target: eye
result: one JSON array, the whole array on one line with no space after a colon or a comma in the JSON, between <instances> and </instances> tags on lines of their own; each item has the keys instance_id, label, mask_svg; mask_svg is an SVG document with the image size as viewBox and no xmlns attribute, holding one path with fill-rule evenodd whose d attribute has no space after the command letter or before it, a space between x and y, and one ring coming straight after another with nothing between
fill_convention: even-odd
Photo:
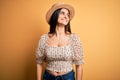
<instances>
[{"instance_id":1,"label":"eye","mask_svg":"<svg viewBox=\"0 0 120 80\"><path fill-rule=\"evenodd\" d=\"M68 13L67 16L70 17L70 13Z\"/></svg>"},{"instance_id":2,"label":"eye","mask_svg":"<svg viewBox=\"0 0 120 80\"><path fill-rule=\"evenodd\" d=\"M64 12L60 12L60 14L64 14Z\"/></svg>"}]
</instances>

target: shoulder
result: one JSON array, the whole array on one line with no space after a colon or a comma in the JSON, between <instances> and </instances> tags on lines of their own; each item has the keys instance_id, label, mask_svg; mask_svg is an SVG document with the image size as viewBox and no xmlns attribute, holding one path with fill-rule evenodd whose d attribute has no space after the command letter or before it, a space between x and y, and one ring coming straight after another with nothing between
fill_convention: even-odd
<instances>
[{"instance_id":1,"label":"shoulder","mask_svg":"<svg viewBox=\"0 0 120 80\"><path fill-rule=\"evenodd\" d=\"M75 33L72 33L71 35L73 39L80 39L79 35Z\"/></svg>"},{"instance_id":2,"label":"shoulder","mask_svg":"<svg viewBox=\"0 0 120 80\"><path fill-rule=\"evenodd\" d=\"M41 35L40 38L41 39L45 39L47 37L47 33L45 33Z\"/></svg>"},{"instance_id":3,"label":"shoulder","mask_svg":"<svg viewBox=\"0 0 120 80\"><path fill-rule=\"evenodd\" d=\"M81 45L81 43L82 43L80 38L78 34L73 33L72 36L72 43L75 47L75 45L78 45L76 46Z\"/></svg>"},{"instance_id":4,"label":"shoulder","mask_svg":"<svg viewBox=\"0 0 120 80\"><path fill-rule=\"evenodd\" d=\"M45 33L43 34L42 34L40 38L44 38L48 36L47 35L49 34Z\"/></svg>"},{"instance_id":5,"label":"shoulder","mask_svg":"<svg viewBox=\"0 0 120 80\"><path fill-rule=\"evenodd\" d=\"M44 43L46 41L47 37L47 33L43 34L42 34L39 39L40 44L42 41Z\"/></svg>"}]
</instances>

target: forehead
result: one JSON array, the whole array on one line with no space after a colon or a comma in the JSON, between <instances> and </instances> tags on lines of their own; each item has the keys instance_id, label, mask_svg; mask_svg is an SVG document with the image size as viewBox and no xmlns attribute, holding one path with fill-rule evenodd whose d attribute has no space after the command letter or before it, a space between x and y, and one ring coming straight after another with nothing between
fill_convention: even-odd
<instances>
[{"instance_id":1,"label":"forehead","mask_svg":"<svg viewBox=\"0 0 120 80\"><path fill-rule=\"evenodd\" d=\"M61 12L64 12L69 13L69 10L65 8L63 8L62 7Z\"/></svg>"}]
</instances>

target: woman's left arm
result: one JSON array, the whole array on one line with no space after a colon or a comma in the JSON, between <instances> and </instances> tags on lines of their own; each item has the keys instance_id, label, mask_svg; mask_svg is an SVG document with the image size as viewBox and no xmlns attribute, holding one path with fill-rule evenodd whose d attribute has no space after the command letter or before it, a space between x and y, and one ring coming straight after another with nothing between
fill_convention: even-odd
<instances>
[{"instance_id":1,"label":"woman's left arm","mask_svg":"<svg viewBox=\"0 0 120 80\"><path fill-rule=\"evenodd\" d=\"M82 67L82 63L81 65L76 65L76 80L82 80L83 71Z\"/></svg>"},{"instance_id":2,"label":"woman's left arm","mask_svg":"<svg viewBox=\"0 0 120 80\"><path fill-rule=\"evenodd\" d=\"M72 44L74 52L73 57L73 62L76 66L75 65L76 69L76 80L82 80L83 71L82 66L83 63L84 65L84 54L83 50L82 43L78 35L74 35L73 42L73 46Z\"/></svg>"}]
</instances>

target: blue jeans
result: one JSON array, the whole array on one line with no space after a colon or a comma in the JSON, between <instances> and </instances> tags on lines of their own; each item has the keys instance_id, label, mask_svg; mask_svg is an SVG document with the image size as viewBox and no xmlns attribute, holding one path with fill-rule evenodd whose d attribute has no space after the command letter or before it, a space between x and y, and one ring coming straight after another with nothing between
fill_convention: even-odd
<instances>
[{"instance_id":1,"label":"blue jeans","mask_svg":"<svg viewBox=\"0 0 120 80\"><path fill-rule=\"evenodd\" d=\"M55 76L51 74L46 70L45 71L43 76L43 80L75 80L74 73L74 71L73 70L66 74L59 76Z\"/></svg>"}]
</instances>

